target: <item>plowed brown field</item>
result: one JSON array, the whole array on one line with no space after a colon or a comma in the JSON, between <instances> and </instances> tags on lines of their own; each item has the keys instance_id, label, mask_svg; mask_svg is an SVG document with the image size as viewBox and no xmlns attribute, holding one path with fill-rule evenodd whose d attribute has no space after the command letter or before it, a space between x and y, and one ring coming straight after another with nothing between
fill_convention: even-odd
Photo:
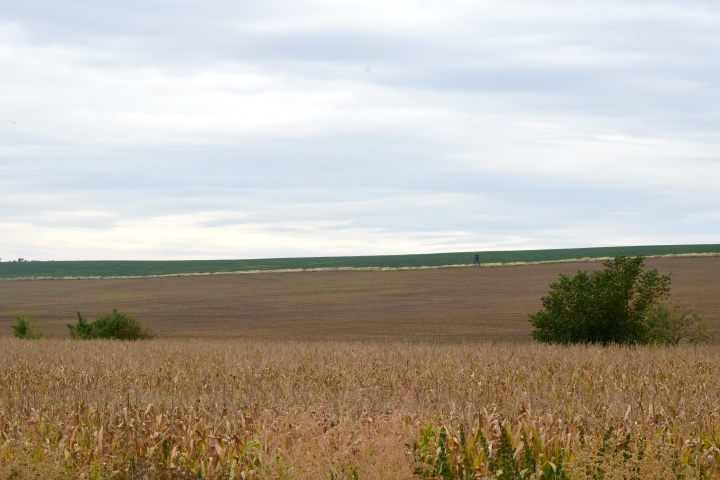
<instances>
[{"instance_id":1,"label":"plowed brown field","mask_svg":"<svg viewBox=\"0 0 720 480\"><path fill-rule=\"evenodd\" d=\"M560 273L573 274L579 269L591 270L603 267L599 262L580 262L483 268L447 268L401 271L339 271L117 279L53 280L9 280L0 282L0 335L10 335L14 314L27 313L36 315L38 326L60 339L68 335L65 324L75 322L77 310L90 319L116 308L128 313L150 327L161 337L234 338L325 340L397 340L443 342L489 341L529 341L531 328L526 315L540 308L540 298ZM716 340L720 340L720 257L704 258L660 258L647 260L647 266L672 275L672 299L693 304L707 319Z\"/></svg>"}]
</instances>

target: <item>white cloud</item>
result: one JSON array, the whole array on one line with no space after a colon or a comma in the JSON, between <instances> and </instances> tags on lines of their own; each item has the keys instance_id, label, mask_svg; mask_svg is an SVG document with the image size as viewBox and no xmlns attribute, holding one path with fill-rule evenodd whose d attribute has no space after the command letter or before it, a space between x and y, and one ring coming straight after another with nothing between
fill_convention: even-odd
<instances>
[{"instance_id":1,"label":"white cloud","mask_svg":"<svg viewBox=\"0 0 720 480\"><path fill-rule=\"evenodd\" d=\"M60 0L55 2L28 1L0 8L0 253L3 257L84 258L90 250L105 258L199 258L414 252L488 248L563 247L610 244L718 242L720 111L719 107L720 6L704 2L401 2L216 2L199 7L195 2L95 2Z\"/></svg>"}]
</instances>

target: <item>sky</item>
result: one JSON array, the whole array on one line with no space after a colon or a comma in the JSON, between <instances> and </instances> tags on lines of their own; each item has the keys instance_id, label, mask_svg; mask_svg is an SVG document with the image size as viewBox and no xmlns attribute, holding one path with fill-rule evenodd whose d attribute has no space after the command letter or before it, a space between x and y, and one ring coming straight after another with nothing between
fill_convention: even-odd
<instances>
[{"instance_id":1,"label":"sky","mask_svg":"<svg viewBox=\"0 0 720 480\"><path fill-rule=\"evenodd\" d=\"M453 1L310 1L26 0L0 3L0 260L205 259L394 254L628 245L720 243L720 4L716 1Z\"/></svg>"}]
</instances>

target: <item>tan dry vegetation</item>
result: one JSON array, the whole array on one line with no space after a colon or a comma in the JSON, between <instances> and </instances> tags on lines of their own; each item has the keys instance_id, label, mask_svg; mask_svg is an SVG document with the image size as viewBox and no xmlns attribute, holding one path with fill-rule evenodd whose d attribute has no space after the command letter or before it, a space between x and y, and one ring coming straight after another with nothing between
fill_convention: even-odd
<instances>
[{"instance_id":1,"label":"tan dry vegetation","mask_svg":"<svg viewBox=\"0 0 720 480\"><path fill-rule=\"evenodd\" d=\"M214 469L235 463L234 478L276 478L399 479L416 477L417 457L412 448L430 424L436 433L443 424L453 432L462 424L467 432L482 431L496 451L501 428L513 432L512 447L520 457L524 448L532 449L541 462L565 456L565 469L572 478L589 478L604 458L601 478L699 478L699 468L715 479L720 477L714 462L720 461L720 354L716 347L649 349L544 346L531 344L486 344L440 345L396 343L284 342L221 340L129 342L107 341L23 341L0 338L0 478L76 478L79 473L97 474L118 471L116 478L143 478L153 472L169 477L178 465L208 478ZM602 438L611 426L616 429L607 437L611 450L602 449ZM534 440L520 448L522 431ZM135 464L139 473L133 477L127 472ZM616 451L630 433L627 448Z\"/></svg>"},{"instance_id":2,"label":"tan dry vegetation","mask_svg":"<svg viewBox=\"0 0 720 480\"><path fill-rule=\"evenodd\" d=\"M482 268L448 268L401 271L339 271L121 279L67 280L17 280L0 282L0 335L12 335L10 327L17 313L28 313L37 316L37 325L60 339L68 336L67 323L75 323L77 310L90 319L117 309L131 315L162 337L184 337L225 338L378 341L392 340L437 342L496 341L529 342L531 328L526 315L540 308L540 297L548 292L549 283L557 280L558 273L573 274L579 269L588 270L603 268L600 262L581 262ZM648 268L658 268L661 274L671 273L673 298L695 306L705 316L716 339L720 337L720 257L702 258L660 258L647 260Z\"/></svg>"}]
</instances>

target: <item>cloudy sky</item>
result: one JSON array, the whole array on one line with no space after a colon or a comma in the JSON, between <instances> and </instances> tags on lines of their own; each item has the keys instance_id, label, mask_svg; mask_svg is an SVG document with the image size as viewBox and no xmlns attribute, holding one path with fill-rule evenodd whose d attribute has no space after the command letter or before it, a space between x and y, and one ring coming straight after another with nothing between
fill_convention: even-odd
<instances>
[{"instance_id":1,"label":"cloudy sky","mask_svg":"<svg viewBox=\"0 0 720 480\"><path fill-rule=\"evenodd\" d=\"M0 5L0 259L174 259L349 255L649 244L720 243L720 4L716 1L391 1L312 1L24 0Z\"/></svg>"}]
</instances>

